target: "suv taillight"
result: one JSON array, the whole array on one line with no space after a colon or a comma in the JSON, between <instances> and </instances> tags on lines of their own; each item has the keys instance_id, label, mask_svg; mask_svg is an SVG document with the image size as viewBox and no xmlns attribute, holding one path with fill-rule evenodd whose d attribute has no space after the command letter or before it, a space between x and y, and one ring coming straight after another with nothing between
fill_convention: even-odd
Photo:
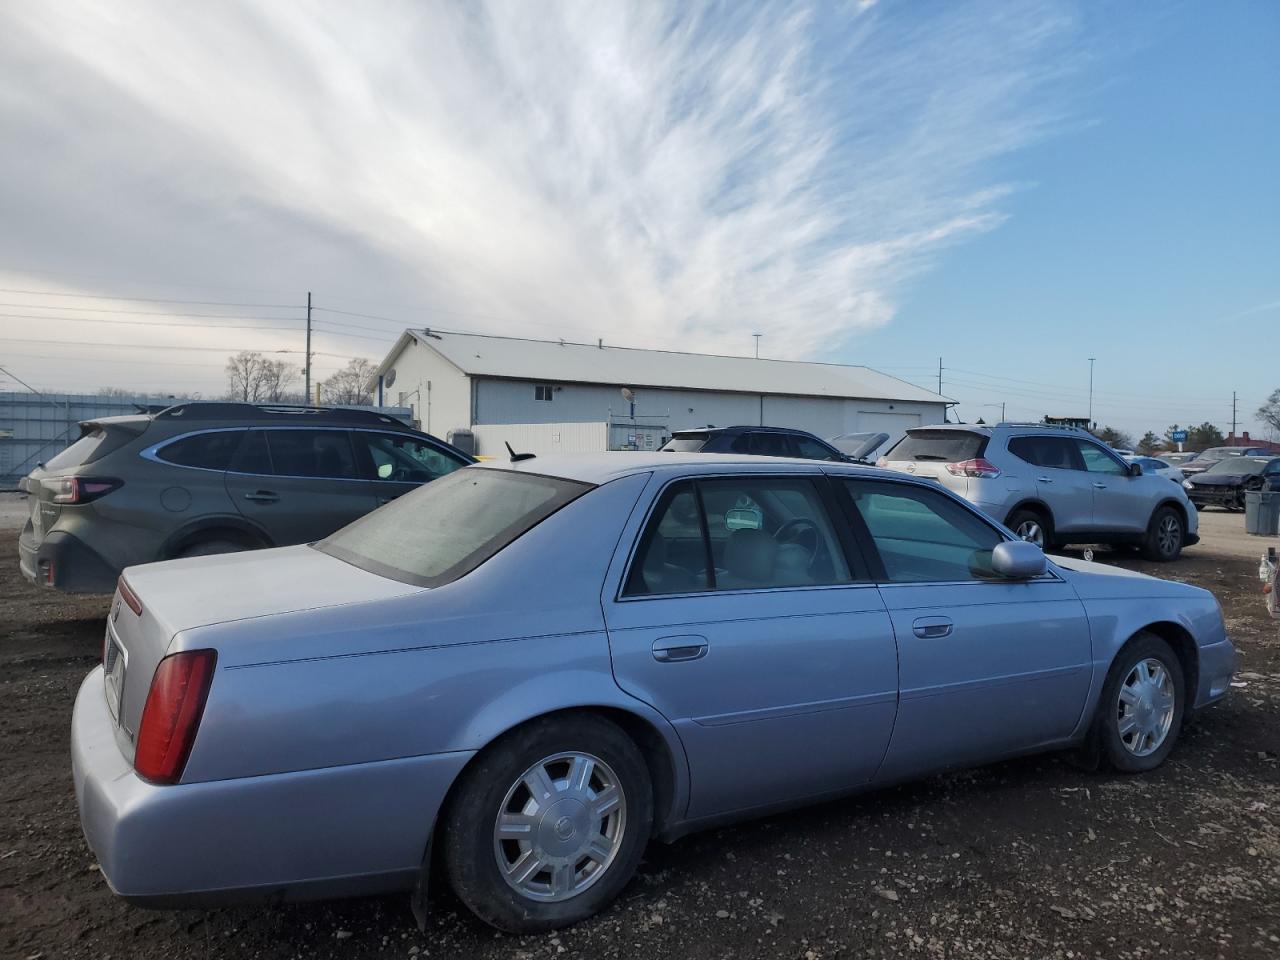
<instances>
[{"instance_id":1,"label":"suv taillight","mask_svg":"<svg viewBox=\"0 0 1280 960\"><path fill-rule=\"evenodd\" d=\"M41 481L44 486L53 492L52 502L59 504L77 504L91 502L123 485L123 481L116 478L77 477L71 477L47 479Z\"/></svg>"},{"instance_id":2,"label":"suv taillight","mask_svg":"<svg viewBox=\"0 0 1280 960\"><path fill-rule=\"evenodd\" d=\"M946 464L946 470L953 475L974 478L992 479L1000 476L1000 470L984 458L976 458L964 461Z\"/></svg>"},{"instance_id":3,"label":"suv taillight","mask_svg":"<svg viewBox=\"0 0 1280 960\"><path fill-rule=\"evenodd\" d=\"M180 779L194 742L208 694L216 662L216 651L209 649L175 653L162 659L155 672L142 714L135 753L135 769L141 777L155 784L174 784Z\"/></svg>"}]
</instances>

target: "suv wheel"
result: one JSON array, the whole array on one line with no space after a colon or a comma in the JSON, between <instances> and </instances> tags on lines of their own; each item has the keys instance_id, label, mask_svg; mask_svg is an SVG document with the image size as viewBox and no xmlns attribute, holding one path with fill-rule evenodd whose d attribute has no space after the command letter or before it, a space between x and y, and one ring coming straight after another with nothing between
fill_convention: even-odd
<instances>
[{"instance_id":1,"label":"suv wheel","mask_svg":"<svg viewBox=\"0 0 1280 960\"><path fill-rule=\"evenodd\" d=\"M1170 562L1177 559L1180 554L1184 540L1184 522L1179 512L1172 507L1164 506L1155 511L1149 523L1142 549L1143 557L1149 561Z\"/></svg>"},{"instance_id":2,"label":"suv wheel","mask_svg":"<svg viewBox=\"0 0 1280 960\"><path fill-rule=\"evenodd\" d=\"M1034 543L1043 549L1049 549L1053 545L1051 521L1044 515L1036 511L1023 508L1015 511L1008 517L1006 524L1019 538Z\"/></svg>"}]
</instances>

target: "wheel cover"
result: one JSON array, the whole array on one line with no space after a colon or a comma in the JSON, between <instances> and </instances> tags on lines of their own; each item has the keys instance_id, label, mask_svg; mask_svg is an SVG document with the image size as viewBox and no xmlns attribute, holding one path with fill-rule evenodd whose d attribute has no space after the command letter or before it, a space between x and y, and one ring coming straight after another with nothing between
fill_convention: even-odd
<instances>
[{"instance_id":1,"label":"wheel cover","mask_svg":"<svg viewBox=\"0 0 1280 960\"><path fill-rule=\"evenodd\" d=\"M1166 740L1172 725L1176 704L1176 692L1172 676L1164 664L1159 659L1147 658L1133 665L1120 687L1116 705L1119 736L1126 750L1134 756L1145 757L1157 751Z\"/></svg>"},{"instance_id":2,"label":"wheel cover","mask_svg":"<svg viewBox=\"0 0 1280 960\"><path fill-rule=\"evenodd\" d=\"M506 792L493 826L494 850L499 870L506 883L521 896L543 902L560 902L579 895L596 883L610 868L621 846L626 828L627 803L625 793L615 772L600 758L581 752L565 752L544 758L527 769Z\"/></svg>"},{"instance_id":3,"label":"wheel cover","mask_svg":"<svg viewBox=\"0 0 1280 960\"><path fill-rule=\"evenodd\" d=\"M1177 517L1171 514L1166 514L1160 521L1157 528L1157 544L1162 555L1171 556L1181 544L1181 525Z\"/></svg>"},{"instance_id":4,"label":"wheel cover","mask_svg":"<svg viewBox=\"0 0 1280 960\"><path fill-rule=\"evenodd\" d=\"M1028 519L1019 524L1015 532L1021 539L1031 542L1042 548L1044 547L1044 531L1039 521Z\"/></svg>"}]
</instances>

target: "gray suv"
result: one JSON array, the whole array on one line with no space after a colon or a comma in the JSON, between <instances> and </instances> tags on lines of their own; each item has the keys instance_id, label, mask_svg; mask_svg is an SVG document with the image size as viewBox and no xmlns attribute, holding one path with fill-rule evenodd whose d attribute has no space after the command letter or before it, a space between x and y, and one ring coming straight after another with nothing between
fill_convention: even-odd
<instances>
[{"instance_id":1,"label":"gray suv","mask_svg":"<svg viewBox=\"0 0 1280 960\"><path fill-rule=\"evenodd\" d=\"M993 426L945 425L911 429L877 464L932 479L965 498L1023 538L1049 549L1069 543L1099 543L1139 547L1147 560L1168 561L1176 559L1184 546L1199 542L1197 514L1181 488L1156 475L1144 475L1140 466L1128 464L1103 443L1084 430L1041 425L1001 423Z\"/></svg>"},{"instance_id":2,"label":"gray suv","mask_svg":"<svg viewBox=\"0 0 1280 960\"><path fill-rule=\"evenodd\" d=\"M30 497L31 515L19 537L20 568L29 581L71 592L110 592L123 567L154 561L316 541L399 495L475 461L464 453L393 418L373 411L228 403L187 403L150 415L112 417L81 423L81 438L23 479L21 487Z\"/></svg>"}]
</instances>

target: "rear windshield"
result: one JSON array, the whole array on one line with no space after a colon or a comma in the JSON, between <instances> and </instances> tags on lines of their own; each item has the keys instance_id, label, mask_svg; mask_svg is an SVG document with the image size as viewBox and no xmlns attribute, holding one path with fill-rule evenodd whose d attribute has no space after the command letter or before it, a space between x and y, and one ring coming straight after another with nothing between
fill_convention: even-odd
<instances>
[{"instance_id":1,"label":"rear windshield","mask_svg":"<svg viewBox=\"0 0 1280 960\"><path fill-rule=\"evenodd\" d=\"M661 451L687 453L700 452L707 442L709 438L704 434L682 436L678 434L670 438L660 449Z\"/></svg>"},{"instance_id":2,"label":"rear windshield","mask_svg":"<svg viewBox=\"0 0 1280 960\"><path fill-rule=\"evenodd\" d=\"M407 494L348 525L315 545L317 549L375 574L419 586L437 586L455 580L483 563L551 514L593 487L589 484L557 478L491 469L464 468Z\"/></svg>"},{"instance_id":3,"label":"rear windshield","mask_svg":"<svg viewBox=\"0 0 1280 960\"><path fill-rule=\"evenodd\" d=\"M951 463L973 459L983 456L988 438L981 434L958 430L917 430L910 432L885 455L889 461L933 461Z\"/></svg>"},{"instance_id":4,"label":"rear windshield","mask_svg":"<svg viewBox=\"0 0 1280 960\"><path fill-rule=\"evenodd\" d=\"M1270 461L1266 458L1238 457L1229 457L1219 461L1205 471L1208 474L1259 475Z\"/></svg>"},{"instance_id":5,"label":"rear windshield","mask_svg":"<svg viewBox=\"0 0 1280 960\"><path fill-rule=\"evenodd\" d=\"M44 465L47 470L57 470L75 467L88 462L93 459L96 452L106 438L106 431L100 428L95 428L86 433L79 439L53 457Z\"/></svg>"}]
</instances>

